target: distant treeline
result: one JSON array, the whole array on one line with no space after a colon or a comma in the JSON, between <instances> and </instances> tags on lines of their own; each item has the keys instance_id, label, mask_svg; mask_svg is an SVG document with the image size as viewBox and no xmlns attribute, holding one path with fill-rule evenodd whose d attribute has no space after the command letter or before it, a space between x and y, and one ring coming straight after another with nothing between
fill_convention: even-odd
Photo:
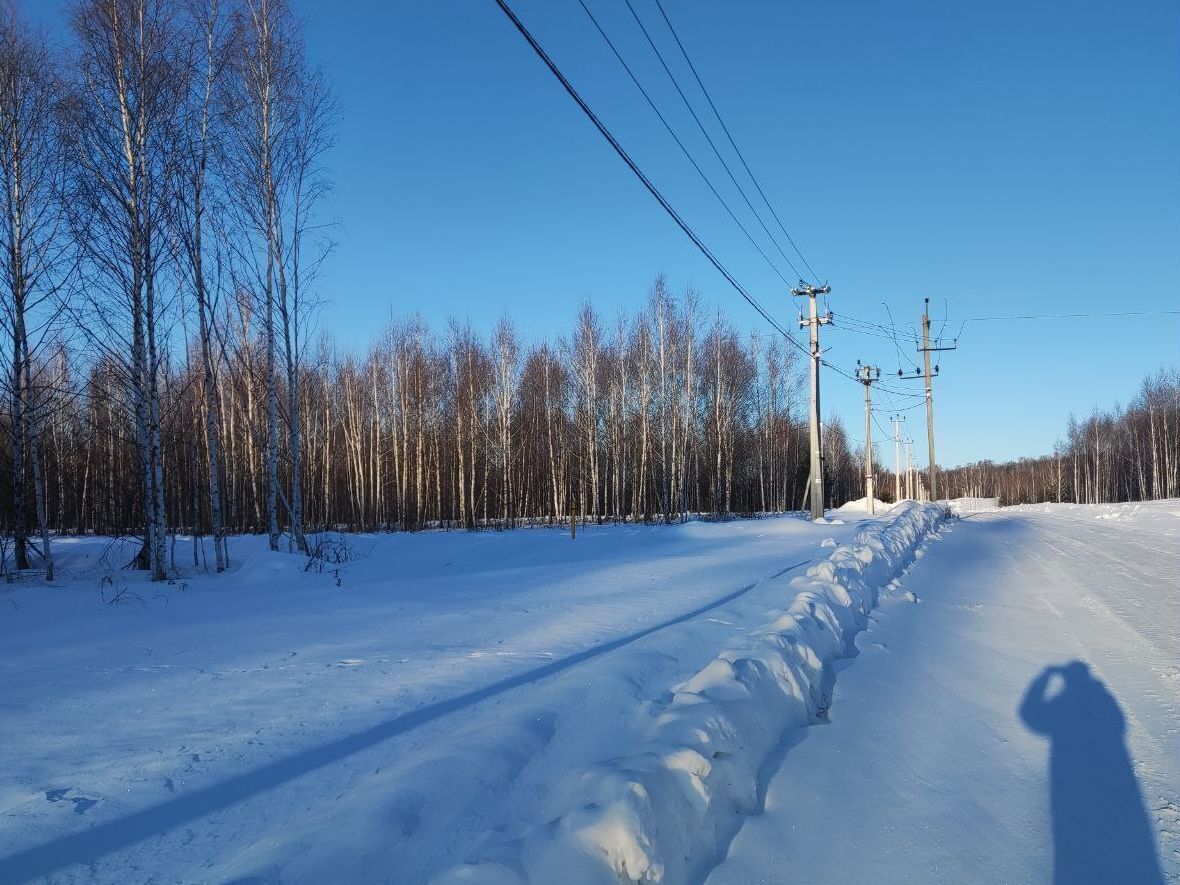
<instances>
[{"instance_id":1,"label":"distant treeline","mask_svg":"<svg viewBox=\"0 0 1180 885\"><path fill-rule=\"evenodd\" d=\"M673 298L659 279L643 314L606 321L585 308L566 339L525 346L507 319L490 335L460 324L434 331L415 320L394 324L365 355L340 354L328 340L312 341L316 272L332 247L320 206L330 184L322 160L335 139L337 112L331 85L309 61L290 0L76 0L67 9L66 44L59 49L0 2L0 336L0 422L9 463L0 484L0 564L20 569L52 567L52 532L133 534L144 538L137 564L162 580L174 564L177 533L211 534L211 567L224 567L227 532L266 531L272 548L308 550L309 530L511 526L523 520L670 519L697 510L717 514L799 508L807 477L795 354L778 343L742 337L721 317L705 317L693 297ZM827 428L829 493L836 502L859 493L861 482L838 422Z\"/></svg>"},{"instance_id":2,"label":"distant treeline","mask_svg":"<svg viewBox=\"0 0 1180 885\"><path fill-rule=\"evenodd\" d=\"M800 509L808 470L807 432L798 353L778 340L742 336L720 315L704 318L693 294L673 298L661 277L653 285L645 311L606 323L588 306L582 308L570 333L559 340L524 346L506 317L488 337L459 322L440 335L417 320L394 323L364 355L340 354L325 336L300 370L300 444L303 511L308 529L384 530L393 528L511 526L523 521L596 520L670 520L686 513L728 514ZM46 479L46 514L49 528L63 532L140 533L144 517L134 433L117 366L99 360L80 379L71 375L65 350L38 369L45 420L38 454ZM223 530L252 533L267 529L265 343L252 328L247 307L238 303L223 316L215 366ZM162 443L168 531L210 532L206 403L199 347L186 359L173 360L162 375ZM861 494L862 470L837 420L826 425L828 493L835 504ZM291 485L290 434L280 436L278 508L283 527ZM279 399L286 402L287 390L279 379Z\"/></svg>"},{"instance_id":3,"label":"distant treeline","mask_svg":"<svg viewBox=\"0 0 1180 885\"><path fill-rule=\"evenodd\" d=\"M1081 421L1071 417L1064 440L1058 444L1053 454L1003 463L984 461L940 473L940 490L951 497L966 496L998 497L1001 504L1048 502L1092 503L1148 500L1180 496L1180 372L1174 366L1146 379L1129 405L1106 412L1097 411Z\"/></svg>"},{"instance_id":4,"label":"distant treeline","mask_svg":"<svg viewBox=\"0 0 1180 885\"><path fill-rule=\"evenodd\" d=\"M211 535L211 567L224 568L228 532L266 532L272 549L308 550L308 530L512 526L524 521L675 519L689 513L729 514L801 509L807 477L807 438L798 351L780 339L741 336L722 315L707 315L690 292L677 297L657 278L643 310L630 317L602 318L586 306L562 339L525 344L507 317L489 334L460 323L432 330L416 319L394 323L365 354L341 354L327 337L312 341L316 274L332 247L320 205L331 184L322 161L335 139L337 111L331 85L309 62L290 0L77 0L68 6L68 44L59 50L0 1L0 425L7 464L0 481L0 566L52 569L52 532L131 534L144 538L137 564L162 580L174 565L176 534ZM951 490L1021 499L1101 500L1177 493L1175 374L1154 380L1130 411L1077 425L1060 457L1026 465L980 466L949 473ZM826 504L863 495L862 469L837 419L824 425Z\"/></svg>"}]
</instances>

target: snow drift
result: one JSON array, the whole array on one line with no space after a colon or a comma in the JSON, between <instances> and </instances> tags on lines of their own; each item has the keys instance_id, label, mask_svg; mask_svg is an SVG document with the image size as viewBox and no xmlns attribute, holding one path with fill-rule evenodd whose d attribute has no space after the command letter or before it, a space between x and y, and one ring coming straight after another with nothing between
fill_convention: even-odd
<instances>
[{"instance_id":1,"label":"snow drift","mask_svg":"<svg viewBox=\"0 0 1180 885\"><path fill-rule=\"evenodd\" d=\"M999 509L998 498L970 497L962 497L946 501L948 508L952 514L959 515L982 512L991 512Z\"/></svg>"},{"instance_id":2,"label":"snow drift","mask_svg":"<svg viewBox=\"0 0 1180 885\"><path fill-rule=\"evenodd\" d=\"M838 507L832 509L828 512L835 514L848 515L863 515L867 514L868 497L863 496L862 497L848 501ZM874 497L873 501L876 514L882 514L888 511L893 505L883 501Z\"/></svg>"},{"instance_id":3,"label":"snow drift","mask_svg":"<svg viewBox=\"0 0 1180 885\"><path fill-rule=\"evenodd\" d=\"M839 547L803 576L781 579L789 606L774 612L762 627L748 632L682 685L655 716L647 741L630 753L572 773L553 791L547 822L485 854L487 861L454 868L434 880L435 885L463 883L598 885L680 882L697 877L718 861L746 815L760 808L759 769L790 731L824 719L831 701L832 661L855 653L852 639L864 626L881 590L913 560L916 549L948 513L942 505L907 502L858 530L851 543Z\"/></svg>"}]
</instances>

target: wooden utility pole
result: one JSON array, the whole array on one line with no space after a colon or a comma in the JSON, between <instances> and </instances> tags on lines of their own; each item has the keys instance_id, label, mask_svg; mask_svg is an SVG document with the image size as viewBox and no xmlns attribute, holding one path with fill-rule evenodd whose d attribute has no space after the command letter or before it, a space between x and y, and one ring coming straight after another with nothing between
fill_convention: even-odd
<instances>
[{"instance_id":1,"label":"wooden utility pole","mask_svg":"<svg viewBox=\"0 0 1180 885\"><path fill-rule=\"evenodd\" d=\"M865 396L865 473L866 511L871 515L875 513L875 501L871 433L871 384L880 377L880 368L868 365L862 365L858 359L857 380L864 386Z\"/></svg>"},{"instance_id":2,"label":"wooden utility pole","mask_svg":"<svg viewBox=\"0 0 1180 885\"><path fill-rule=\"evenodd\" d=\"M811 515L814 520L824 516L824 491L820 425L820 375L821 353L819 342L819 326L830 323L832 318L830 311L821 317L818 313L817 296L830 293L830 285L818 287L800 281L799 286L791 290L794 297L807 297L809 302L809 314L807 318L800 316L799 323L800 327L808 326L810 331L811 397L809 418L810 438L810 475L808 487Z\"/></svg>"}]
</instances>

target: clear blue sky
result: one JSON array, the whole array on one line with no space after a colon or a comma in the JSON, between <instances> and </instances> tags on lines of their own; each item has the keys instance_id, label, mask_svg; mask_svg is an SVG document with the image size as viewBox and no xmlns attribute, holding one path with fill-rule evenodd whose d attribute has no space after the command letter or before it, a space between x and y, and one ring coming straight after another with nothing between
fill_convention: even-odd
<instances>
[{"instance_id":1,"label":"clear blue sky","mask_svg":"<svg viewBox=\"0 0 1180 885\"><path fill-rule=\"evenodd\" d=\"M809 261L832 284L832 310L884 323L886 301L899 324L914 322L926 296L940 322L945 297L952 323L969 316L1180 309L1180 6L1173 0L996 0L992 2L665 2L665 6L747 158ZM663 270L677 289L690 284L747 330L761 322L688 242L589 124L490 0L440 2L295 0L306 20L310 54L331 76L343 106L339 144L330 158L336 189L326 210L341 222L339 247L322 277L324 323L347 346L364 346L392 314L418 312L438 328L453 314L488 330L506 308L529 337L562 333L587 297L606 316L641 305L654 274ZM1046 453L1064 428L1068 414L1129 399L1145 373L1180 360L1180 315L1155 317L967 324L958 352L943 355L935 392L940 461L947 464ZM746 286L790 323L795 310L784 287L713 200L598 37L575 0L515 0L513 6L635 158ZM620 0L587 0L716 182L725 181ZM851 367L859 357L896 372L898 360L891 342L836 329L825 335L832 361ZM857 438L863 435L862 391L852 382L828 375L823 400ZM633 0L651 27L660 23L652 0ZM28 4L36 19L50 21L56 4ZM910 411L909 433L921 436L923 413ZM676 52L662 27L654 27L670 60Z\"/></svg>"}]
</instances>

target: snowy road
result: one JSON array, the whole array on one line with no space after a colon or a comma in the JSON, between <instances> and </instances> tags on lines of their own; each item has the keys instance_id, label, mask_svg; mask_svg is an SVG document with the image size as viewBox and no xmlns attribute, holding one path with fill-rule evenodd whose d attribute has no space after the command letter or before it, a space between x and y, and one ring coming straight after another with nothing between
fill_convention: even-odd
<instances>
[{"instance_id":1,"label":"snowy road","mask_svg":"<svg viewBox=\"0 0 1180 885\"><path fill-rule=\"evenodd\" d=\"M971 516L946 531L902 584L921 601L884 600L872 627L858 637L859 654L840 674L829 724L814 727L769 770L764 812L748 819L707 885L795 882L1018 883L1151 883L1180 881L1180 501L1148 505L1025 507ZM1045 668L1076 662L1085 664L1047 673Z\"/></svg>"}]
</instances>

